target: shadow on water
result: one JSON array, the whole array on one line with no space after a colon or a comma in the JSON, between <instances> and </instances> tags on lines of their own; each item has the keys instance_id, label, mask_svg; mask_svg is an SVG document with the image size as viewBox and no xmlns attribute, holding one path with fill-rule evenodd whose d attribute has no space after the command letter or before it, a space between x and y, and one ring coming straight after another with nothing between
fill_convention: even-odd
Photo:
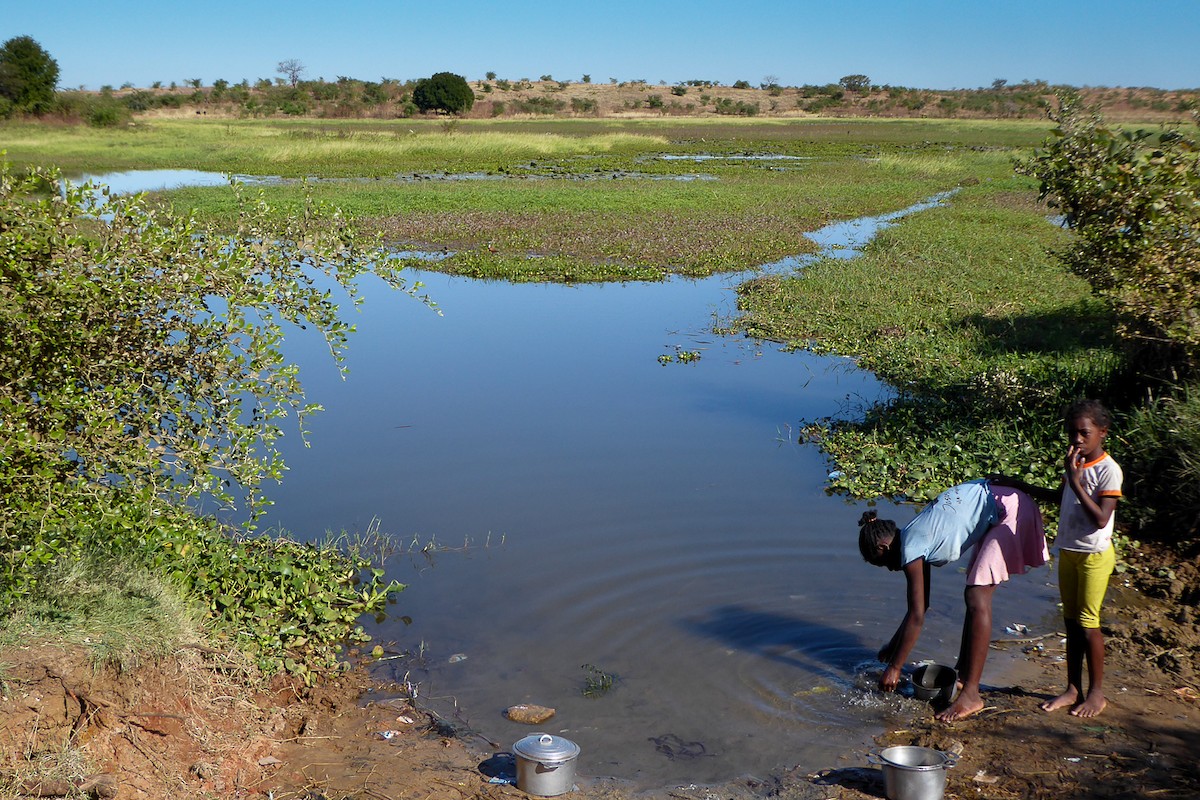
<instances>
[{"instance_id":1,"label":"shadow on water","mask_svg":"<svg viewBox=\"0 0 1200 800\"><path fill-rule=\"evenodd\" d=\"M683 620L682 626L694 634L714 639L727 645L788 666L793 666L834 683L844 685L856 666L874 658L875 651L867 647L858 636L845 629L832 627L795 616L773 613L735 604L716 607L703 617Z\"/></svg>"}]
</instances>

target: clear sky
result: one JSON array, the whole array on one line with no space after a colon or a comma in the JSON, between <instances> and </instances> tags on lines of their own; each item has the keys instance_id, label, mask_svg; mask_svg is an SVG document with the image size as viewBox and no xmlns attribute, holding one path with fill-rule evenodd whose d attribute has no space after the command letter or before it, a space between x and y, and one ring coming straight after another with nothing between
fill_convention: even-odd
<instances>
[{"instance_id":1,"label":"clear sky","mask_svg":"<svg viewBox=\"0 0 1200 800\"><path fill-rule=\"evenodd\" d=\"M449 70L474 81L492 70L499 78L609 81L643 79L651 83L707 80L728 84L741 79L756 85L771 77L783 85L826 84L849 74L866 74L874 83L930 89L973 88L1033 79L1076 86L1147 86L1167 89L1200 87L1200 0L824 0L742 0L738 2L635 0L498 0L369 1L365 0L200 0L184 3L171 0L0 0L0 42L19 35L33 36L60 64L60 89L178 82L274 78L280 61L296 58L306 66L303 78L411 79Z\"/></svg>"}]
</instances>

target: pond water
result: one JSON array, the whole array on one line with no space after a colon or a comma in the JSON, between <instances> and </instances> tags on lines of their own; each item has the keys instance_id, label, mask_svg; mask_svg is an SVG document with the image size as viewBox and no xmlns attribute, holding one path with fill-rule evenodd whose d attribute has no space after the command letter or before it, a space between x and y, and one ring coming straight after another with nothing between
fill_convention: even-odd
<instances>
[{"instance_id":1,"label":"pond water","mask_svg":"<svg viewBox=\"0 0 1200 800\"><path fill-rule=\"evenodd\" d=\"M266 522L304 536L378 528L402 548L388 563L389 576L406 584L389 619L368 627L392 657L375 668L381 679L416 684L421 702L477 735L476 744L503 750L532 731L502 716L507 706L530 702L558 709L542 728L580 744L579 775L617 777L641 788L713 783L785 769L859 766L889 711L913 699L870 691L873 656L903 617L904 578L864 563L858 554L856 519L868 505L825 494L829 466L814 446L796 444L802 420L855 412L888 390L848 360L782 351L774 345L711 334L713 323L733 312L734 286L747 275L648 284L518 285L415 272L444 313L437 315L410 298L370 287L349 352L350 377L340 381L320 343L303 337L287 344L311 396L329 409L312 419L308 448L290 434L284 453L291 468ZM962 614L961 571L934 570L932 607L915 657L954 663ZM1045 569L1017 579L995 596L997 631L1014 620L1036 627L1054 614L1056 593ZM812 235L828 252L846 257L897 214L828 227ZM583 692L593 668L616 678L611 690L591 698ZM984 683L1003 679L1005 654L992 653ZM881 503L880 514L904 523L915 509ZM699 361L661 364L659 356L698 351ZM804 265L798 257L767 266L786 271Z\"/></svg>"}]
</instances>

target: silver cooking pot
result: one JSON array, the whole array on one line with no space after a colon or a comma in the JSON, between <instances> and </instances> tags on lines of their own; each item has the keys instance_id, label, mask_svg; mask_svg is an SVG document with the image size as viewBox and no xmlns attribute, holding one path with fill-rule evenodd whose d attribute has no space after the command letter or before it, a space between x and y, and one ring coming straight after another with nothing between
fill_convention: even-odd
<instances>
[{"instance_id":1,"label":"silver cooking pot","mask_svg":"<svg viewBox=\"0 0 1200 800\"><path fill-rule=\"evenodd\" d=\"M946 771L957 763L957 755L940 751L930 748L914 746L896 746L883 749L877 754L868 755L868 762L882 766L885 783L885 795L888 800L943 800L946 784Z\"/></svg>"},{"instance_id":2,"label":"silver cooking pot","mask_svg":"<svg viewBox=\"0 0 1200 800\"><path fill-rule=\"evenodd\" d=\"M512 747L516 765L516 781L518 788L530 794L546 797L556 796L571 791L574 787L576 760L580 751L579 746L567 739L545 733L534 733L519 740Z\"/></svg>"}]
</instances>

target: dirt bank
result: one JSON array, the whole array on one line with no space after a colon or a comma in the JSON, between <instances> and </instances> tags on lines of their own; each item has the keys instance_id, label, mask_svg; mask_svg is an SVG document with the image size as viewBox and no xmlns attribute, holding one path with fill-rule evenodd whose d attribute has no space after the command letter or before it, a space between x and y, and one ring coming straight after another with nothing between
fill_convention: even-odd
<instances>
[{"instance_id":1,"label":"dirt bank","mask_svg":"<svg viewBox=\"0 0 1200 800\"><path fill-rule=\"evenodd\" d=\"M252 673L230 655L190 648L167 661L120 672L90 666L83 651L44 645L9 648L0 653L0 770L5 784L0 797L63 795L156 800L185 797L416 800L525 797L515 786L488 783L490 746L406 701L396 687L372 687L363 673L353 673L313 690L278 684L254 690L246 688ZM985 712L952 726L936 723L925 709L880 721L879 745L916 744L962 753L948 776L948 798L1194 798L1200 795L1200 685L1197 680L1200 663L1200 565L1197 558L1148 553L1135 559L1136 570L1114 578L1106 687L1111 702L1103 715L1089 720L1039 711L1039 702L1062 688L1061 645L1057 637L1007 647L1029 648L1009 686L987 688ZM684 786L637 794L617 781L594 777L583 755L578 764L578 790L565 797L591 800L760 798L871 798L884 796L881 772L865 763L865 753L848 753L842 764L800 765L785 773L744 778L721 786Z\"/></svg>"}]
</instances>

